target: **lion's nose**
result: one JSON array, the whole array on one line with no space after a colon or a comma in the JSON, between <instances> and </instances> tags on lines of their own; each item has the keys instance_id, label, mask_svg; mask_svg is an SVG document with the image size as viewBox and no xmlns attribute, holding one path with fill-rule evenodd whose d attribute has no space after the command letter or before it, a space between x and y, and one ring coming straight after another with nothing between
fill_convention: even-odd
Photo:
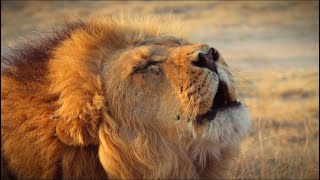
<instances>
[{"instance_id":1,"label":"lion's nose","mask_svg":"<svg viewBox=\"0 0 320 180\"><path fill-rule=\"evenodd\" d=\"M219 54L217 50L211 47L207 53L208 54L200 53L198 55L198 61L194 62L193 61L193 65L204 68L207 68L212 71L216 73L217 73L217 67L215 62L218 61L219 57Z\"/></svg>"}]
</instances>

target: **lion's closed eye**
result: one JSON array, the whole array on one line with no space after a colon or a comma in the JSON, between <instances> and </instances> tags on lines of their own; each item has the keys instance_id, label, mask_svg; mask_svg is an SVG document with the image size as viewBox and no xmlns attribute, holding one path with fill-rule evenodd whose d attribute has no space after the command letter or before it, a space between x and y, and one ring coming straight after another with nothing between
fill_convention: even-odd
<instances>
[{"instance_id":1,"label":"lion's closed eye","mask_svg":"<svg viewBox=\"0 0 320 180\"><path fill-rule=\"evenodd\" d=\"M156 74L159 75L162 71L160 66L160 62L154 61L150 61L146 62L143 62L133 67L133 73L131 74L138 73L142 73L151 72Z\"/></svg>"}]
</instances>

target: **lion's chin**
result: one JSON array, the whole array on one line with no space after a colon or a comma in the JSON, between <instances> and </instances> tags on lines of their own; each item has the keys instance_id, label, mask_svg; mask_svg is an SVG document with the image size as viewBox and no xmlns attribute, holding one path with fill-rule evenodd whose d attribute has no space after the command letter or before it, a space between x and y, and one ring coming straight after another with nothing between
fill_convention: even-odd
<instances>
[{"instance_id":1,"label":"lion's chin","mask_svg":"<svg viewBox=\"0 0 320 180\"><path fill-rule=\"evenodd\" d=\"M228 144L232 143L237 142L248 133L251 124L249 112L245 106L241 104L234 107L222 109L216 112L216 114L213 120L209 121L203 123L202 135L201 139L206 139L215 145L219 144L221 148L222 147ZM220 140L223 139L223 141Z\"/></svg>"}]
</instances>

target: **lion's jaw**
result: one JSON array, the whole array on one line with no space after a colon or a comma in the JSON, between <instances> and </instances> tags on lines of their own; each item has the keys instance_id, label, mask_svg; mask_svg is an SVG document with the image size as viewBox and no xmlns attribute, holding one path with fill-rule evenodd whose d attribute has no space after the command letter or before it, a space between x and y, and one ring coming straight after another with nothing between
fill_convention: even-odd
<instances>
[{"instance_id":1,"label":"lion's jaw","mask_svg":"<svg viewBox=\"0 0 320 180\"><path fill-rule=\"evenodd\" d=\"M220 54L216 62L216 73L205 67L194 66L193 62L199 61L199 52L207 53L210 49L208 45L198 44L191 44L178 38L166 36L144 41L138 46L119 51L104 70L105 76L106 98L108 114L105 121L106 127L100 131L100 140L104 145L100 147L100 159L110 153L106 149L113 149L112 144L125 151L114 156L114 162L119 155L132 150L136 153L130 156L131 161L137 160L136 168L143 168L146 163L155 163L139 151L144 147L150 157L155 156L165 158L177 156L178 161L159 161L158 167L164 167L171 163L175 163L175 168L181 169L180 174L176 176L163 174L158 177L191 177L195 170L191 170L194 165L182 165L194 161L201 166L205 166L205 159L214 156L219 156L220 150L239 143L240 138L246 134L250 125L249 116L244 105L219 109L213 119L208 119L201 123L197 122L197 118L211 110L214 104L214 100L221 82L227 85L226 93L232 101L237 101L234 82L226 64ZM104 167L108 172L116 171L105 161L101 160ZM123 143L117 144L105 134L115 136ZM113 161L109 154L108 160ZM155 174L152 178L158 178ZM142 161L140 165L137 161Z\"/></svg>"}]
</instances>

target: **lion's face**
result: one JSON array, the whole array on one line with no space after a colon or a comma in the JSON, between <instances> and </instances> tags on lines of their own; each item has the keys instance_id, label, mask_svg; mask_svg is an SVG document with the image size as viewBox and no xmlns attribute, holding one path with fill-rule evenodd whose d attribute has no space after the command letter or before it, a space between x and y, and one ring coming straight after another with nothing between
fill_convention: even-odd
<instances>
[{"instance_id":1,"label":"lion's face","mask_svg":"<svg viewBox=\"0 0 320 180\"><path fill-rule=\"evenodd\" d=\"M203 139L216 142L223 138L227 145L237 135L242 136L249 126L249 118L246 109L237 99L235 85L232 75L222 56L216 49L204 44L193 44L173 35L163 35L146 39L134 46L119 51L112 56L113 62L105 66L106 98L111 115L116 119L120 119L124 122L117 122L126 124L153 123L166 128L179 127L175 132L178 137L180 132L192 131L195 136L199 136ZM223 144L219 141L219 145Z\"/></svg>"}]
</instances>

